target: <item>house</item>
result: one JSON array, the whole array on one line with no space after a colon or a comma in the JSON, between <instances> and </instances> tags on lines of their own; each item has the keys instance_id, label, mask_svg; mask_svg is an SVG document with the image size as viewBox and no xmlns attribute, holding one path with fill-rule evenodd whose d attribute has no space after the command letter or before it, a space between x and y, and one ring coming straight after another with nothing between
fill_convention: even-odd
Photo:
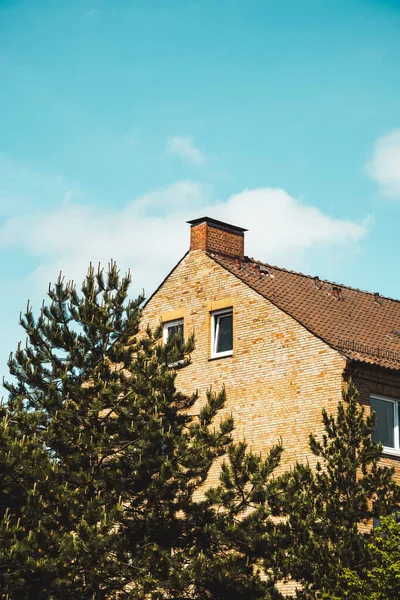
<instances>
[{"instance_id":1,"label":"house","mask_svg":"<svg viewBox=\"0 0 400 600\"><path fill-rule=\"evenodd\" d=\"M394 465L400 482L400 445L399 422L400 384L400 302L395 300L262 263L246 256L244 252L245 229L205 217L190 221L190 248L146 303L143 315L143 325L153 327L163 323L165 337L180 331L186 336L194 331L196 345L190 365L178 373L177 384L180 389L189 394L198 389L200 404L210 386L217 390L225 384L227 399L224 411L234 415L236 439L246 439L252 450L264 452L281 438L284 446L284 466L309 455L308 434L321 432L321 411L323 407L333 413L341 397L343 380L352 377L360 393L360 403L377 412L377 425L373 436L384 444L384 463Z\"/></svg>"}]
</instances>

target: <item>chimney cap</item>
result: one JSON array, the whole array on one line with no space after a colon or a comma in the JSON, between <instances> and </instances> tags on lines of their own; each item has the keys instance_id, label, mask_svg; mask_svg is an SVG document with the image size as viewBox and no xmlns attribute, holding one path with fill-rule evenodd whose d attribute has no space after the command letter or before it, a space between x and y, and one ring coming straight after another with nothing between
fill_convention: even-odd
<instances>
[{"instance_id":1,"label":"chimney cap","mask_svg":"<svg viewBox=\"0 0 400 600\"><path fill-rule=\"evenodd\" d=\"M200 225L199 224L204 222L208 224L209 226L217 228L226 231L239 234L242 234L248 230L244 228L232 225L218 220L205 216L206 217L199 218L192 220L186 222L192 226Z\"/></svg>"}]
</instances>

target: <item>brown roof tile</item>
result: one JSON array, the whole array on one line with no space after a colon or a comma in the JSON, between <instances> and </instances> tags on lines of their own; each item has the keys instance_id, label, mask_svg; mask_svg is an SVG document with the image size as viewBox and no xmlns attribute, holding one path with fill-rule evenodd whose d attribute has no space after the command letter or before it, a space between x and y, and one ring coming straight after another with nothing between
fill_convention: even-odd
<instances>
[{"instance_id":1,"label":"brown roof tile","mask_svg":"<svg viewBox=\"0 0 400 600\"><path fill-rule=\"evenodd\" d=\"M296 320L311 332L347 357L351 359L400 371L400 301L326 281L259 262L252 259L238 259L215 253L208 253L212 259Z\"/></svg>"}]
</instances>

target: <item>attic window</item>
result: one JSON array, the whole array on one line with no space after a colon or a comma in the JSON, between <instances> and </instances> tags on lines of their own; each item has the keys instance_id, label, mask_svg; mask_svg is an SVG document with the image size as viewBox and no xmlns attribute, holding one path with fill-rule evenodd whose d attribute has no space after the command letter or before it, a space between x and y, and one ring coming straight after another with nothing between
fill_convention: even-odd
<instances>
[{"instance_id":1,"label":"attic window","mask_svg":"<svg viewBox=\"0 0 400 600\"><path fill-rule=\"evenodd\" d=\"M164 343L171 341L174 337L179 336L180 341L183 342L184 338L184 322L183 318L179 319L165 323L163 331L163 337Z\"/></svg>"},{"instance_id":2,"label":"attic window","mask_svg":"<svg viewBox=\"0 0 400 600\"><path fill-rule=\"evenodd\" d=\"M178 319L169 321L163 324L163 338L164 346L175 340L176 344L172 343L173 349L172 347L171 354L168 352L167 363L168 367L177 367L184 364L182 353L184 342L184 321L183 317Z\"/></svg>"},{"instance_id":3,"label":"attic window","mask_svg":"<svg viewBox=\"0 0 400 600\"><path fill-rule=\"evenodd\" d=\"M233 310L231 308L213 312L211 315L212 324L211 354L212 358L228 356L232 355L233 351Z\"/></svg>"}]
</instances>

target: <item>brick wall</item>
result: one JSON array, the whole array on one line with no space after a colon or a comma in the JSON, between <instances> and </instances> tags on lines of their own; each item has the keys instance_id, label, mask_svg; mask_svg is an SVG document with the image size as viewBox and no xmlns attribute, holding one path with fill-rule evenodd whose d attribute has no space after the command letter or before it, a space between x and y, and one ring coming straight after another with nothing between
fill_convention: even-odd
<instances>
[{"instance_id":1,"label":"brick wall","mask_svg":"<svg viewBox=\"0 0 400 600\"><path fill-rule=\"evenodd\" d=\"M207 236L208 226L206 222L191 227L190 234L190 250L207 250Z\"/></svg>"},{"instance_id":2,"label":"brick wall","mask_svg":"<svg viewBox=\"0 0 400 600\"><path fill-rule=\"evenodd\" d=\"M203 402L208 387L218 390L225 384L227 396L224 414L234 413L236 439L245 439L254 451L265 452L281 438L285 449L283 466L309 456L308 436L311 431L317 433L322 430L321 419L321 407L333 412L341 395L343 361L340 354L312 335L294 320L218 265L202 251L192 251L183 260L145 307L143 317L143 328L157 326L161 320L184 317L185 335L195 332L196 344L191 365L179 372L177 382L178 388L189 394L197 389L200 394L199 403ZM233 306L234 324L234 339L233 356L210 360L211 338L211 310Z\"/></svg>"},{"instance_id":3,"label":"brick wall","mask_svg":"<svg viewBox=\"0 0 400 600\"><path fill-rule=\"evenodd\" d=\"M205 250L221 252L227 255L244 257L244 236L243 232L230 232L213 225L207 222L202 222L191 227L191 233L190 250Z\"/></svg>"},{"instance_id":4,"label":"brick wall","mask_svg":"<svg viewBox=\"0 0 400 600\"><path fill-rule=\"evenodd\" d=\"M208 235L207 246L210 251L218 251L233 256L237 256L244 257L244 235L233 234L229 232L222 231L210 226L208 228Z\"/></svg>"},{"instance_id":5,"label":"brick wall","mask_svg":"<svg viewBox=\"0 0 400 600\"><path fill-rule=\"evenodd\" d=\"M333 414L342 395L343 370L345 363L341 355L314 336L294 320L218 265L203 252L198 250L188 254L145 307L142 321L143 329L156 326L161 322L184 317L185 335L195 332L196 347L192 355L192 364L178 373L176 386L190 395L195 389L199 391L199 405L203 402L207 388L211 386L216 391L225 385L228 399L223 414L233 414L236 426L234 436L237 440L245 438L254 451L265 453L275 443L282 439L284 448L282 469L297 461L309 460L312 465L315 461L308 448L308 435L322 433L321 412L323 407ZM364 366L346 368L345 377L352 376L360 393L360 401L369 411L369 397L372 392L400 399L400 376L385 370ZM210 311L228 307L233 306L234 324L233 356L211 360L211 322ZM396 478L400 484L400 459L384 456L383 463L397 466ZM218 483L219 468L216 464L207 482L211 485ZM296 585L292 582L282 587L283 593L294 594ZM198 412L198 405L193 408L193 412Z\"/></svg>"}]
</instances>

